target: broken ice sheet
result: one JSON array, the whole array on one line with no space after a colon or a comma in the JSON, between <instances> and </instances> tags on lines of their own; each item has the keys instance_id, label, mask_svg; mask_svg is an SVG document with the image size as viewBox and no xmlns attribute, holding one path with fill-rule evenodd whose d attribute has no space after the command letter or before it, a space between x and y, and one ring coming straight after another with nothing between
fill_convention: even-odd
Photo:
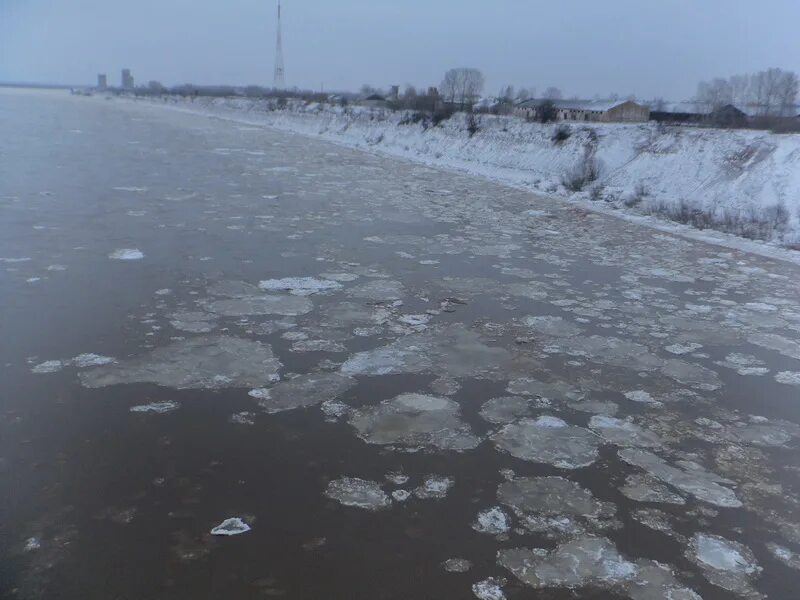
<instances>
[{"instance_id":1,"label":"broken ice sheet","mask_svg":"<svg viewBox=\"0 0 800 600\"><path fill-rule=\"evenodd\" d=\"M474 448L480 443L480 439L474 435L468 425L461 420L459 404L447 398L418 394L401 394L395 398L381 402L376 406L367 406L353 411L348 422L358 431L358 436L368 443L400 446L412 450L434 447L443 450L451 450L462 451Z\"/></svg>"},{"instance_id":2,"label":"broken ice sheet","mask_svg":"<svg viewBox=\"0 0 800 600\"><path fill-rule=\"evenodd\" d=\"M305 297L282 295L259 295L257 296L245 296L221 300L213 300L204 304L204 308L210 312L221 316L232 317L238 317L264 315L298 316L309 313L313 308L313 303Z\"/></svg>"},{"instance_id":3,"label":"broken ice sheet","mask_svg":"<svg viewBox=\"0 0 800 600\"><path fill-rule=\"evenodd\" d=\"M281 364L273 354L270 346L259 342L228 336L201 336L179 341L151 351L141 356L94 368L80 374L81 383L86 387L95 388L121 384L148 383L179 389L257 388L277 379Z\"/></svg>"},{"instance_id":4,"label":"broken ice sheet","mask_svg":"<svg viewBox=\"0 0 800 600\"><path fill-rule=\"evenodd\" d=\"M387 508L392 504L389 496L382 490L377 482L351 477L344 477L330 482L325 492L326 496L337 501L343 505L373 511Z\"/></svg>"},{"instance_id":5,"label":"broken ice sheet","mask_svg":"<svg viewBox=\"0 0 800 600\"><path fill-rule=\"evenodd\" d=\"M407 335L386 346L354 354L341 366L345 374L373 376L393 374L431 372L441 377L445 376L456 379L464 377L498 377L512 366L512 355L503 348L487 346L480 335L460 324L430 328L424 332Z\"/></svg>"},{"instance_id":6,"label":"broken ice sheet","mask_svg":"<svg viewBox=\"0 0 800 600\"><path fill-rule=\"evenodd\" d=\"M251 527L242 519L238 517L226 519L219 525L210 530L211 535L220 536L233 536L245 533L251 530Z\"/></svg>"},{"instance_id":7,"label":"broken ice sheet","mask_svg":"<svg viewBox=\"0 0 800 600\"><path fill-rule=\"evenodd\" d=\"M722 507L738 508L743 505L732 490L719 484L722 479L694 463L683 462L684 469L673 466L654 454L638 448L628 448L617 451L620 458L627 463L641 468L654 477L700 500Z\"/></svg>"},{"instance_id":8,"label":"broken ice sheet","mask_svg":"<svg viewBox=\"0 0 800 600\"><path fill-rule=\"evenodd\" d=\"M613 417L601 416L596 415L590 418L589 427L608 442L621 446L646 447L662 447L663 443L656 434L640 427L631 421L618 419Z\"/></svg>"},{"instance_id":9,"label":"broken ice sheet","mask_svg":"<svg viewBox=\"0 0 800 600\"><path fill-rule=\"evenodd\" d=\"M519 477L503 483L498 488L497 495L500 502L509 507L516 514L523 526L532 531L560 535L580 532L589 529L599 529L609 526L616 513L614 504L597 500L590 492L576 483L561 477Z\"/></svg>"},{"instance_id":10,"label":"broken ice sheet","mask_svg":"<svg viewBox=\"0 0 800 600\"><path fill-rule=\"evenodd\" d=\"M498 551L498 562L524 583L536 589L555 588L579 589L586 588L606 589L634 600L702 600L695 592L681 584L667 566L648 560L629 561L620 555L613 543L608 539L594 536L579 536L561 544L553 550L518 548Z\"/></svg>"},{"instance_id":11,"label":"broken ice sheet","mask_svg":"<svg viewBox=\"0 0 800 600\"><path fill-rule=\"evenodd\" d=\"M632 474L627 477L624 485L620 490L625 496L635 501L683 505L686 501L681 495L671 490L668 486L651 476L646 474Z\"/></svg>"},{"instance_id":12,"label":"broken ice sheet","mask_svg":"<svg viewBox=\"0 0 800 600\"><path fill-rule=\"evenodd\" d=\"M264 280L259 282L258 287L263 290L270 291L289 291L292 295L304 296L323 293L338 290L342 288L341 283L331 279L319 279L311 277L285 277L287 278Z\"/></svg>"},{"instance_id":13,"label":"broken ice sheet","mask_svg":"<svg viewBox=\"0 0 800 600\"><path fill-rule=\"evenodd\" d=\"M800 372L783 371L776 374L774 379L779 383L787 385L800 386Z\"/></svg>"},{"instance_id":14,"label":"broken ice sheet","mask_svg":"<svg viewBox=\"0 0 800 600\"><path fill-rule=\"evenodd\" d=\"M752 588L751 581L761 573L762 569L758 564L751 550L742 544L724 538L720 536L703 533L697 533L692 539L686 551L687 558L699 566L708 580L715 585L746 598L762 598L761 594Z\"/></svg>"},{"instance_id":15,"label":"broken ice sheet","mask_svg":"<svg viewBox=\"0 0 800 600\"><path fill-rule=\"evenodd\" d=\"M520 459L549 464L562 469L575 469L591 465L598 458L598 449L602 441L597 435L586 429L569 425L558 417L544 416L537 419L525 419L506 425L490 437L497 447Z\"/></svg>"},{"instance_id":16,"label":"broken ice sheet","mask_svg":"<svg viewBox=\"0 0 800 600\"><path fill-rule=\"evenodd\" d=\"M540 408L539 403L535 400L518 396L505 396L491 399L482 405L479 415L489 422L495 424L506 424L511 423L521 418L534 416L536 408Z\"/></svg>"},{"instance_id":17,"label":"broken ice sheet","mask_svg":"<svg viewBox=\"0 0 800 600\"><path fill-rule=\"evenodd\" d=\"M251 390L248 395L259 400L259 405L268 413L276 413L315 405L334 400L356 385L356 379L336 373L311 373L283 381L270 388L262 388Z\"/></svg>"},{"instance_id":18,"label":"broken ice sheet","mask_svg":"<svg viewBox=\"0 0 800 600\"><path fill-rule=\"evenodd\" d=\"M771 542L766 544L766 547L773 556L787 566L796 570L800 570L800 553L794 551L784 546Z\"/></svg>"}]
</instances>

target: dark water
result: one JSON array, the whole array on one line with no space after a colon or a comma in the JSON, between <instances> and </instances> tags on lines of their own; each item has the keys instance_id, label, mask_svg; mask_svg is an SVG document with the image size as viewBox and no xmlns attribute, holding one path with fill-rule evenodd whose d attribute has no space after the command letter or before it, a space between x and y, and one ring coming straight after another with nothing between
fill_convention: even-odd
<instances>
[{"instance_id":1,"label":"dark water","mask_svg":"<svg viewBox=\"0 0 800 600\"><path fill-rule=\"evenodd\" d=\"M618 526L587 533L609 538L629 561L644 558L671 565L678 581L707 599L736 597L710 581L684 552L695 533L711 533L750 547L763 571L748 578L753 590L738 590L742 597L794 598L800 575L766 549L769 542L800 552L797 459L800 388L776 381L777 372L800 372L800 357L754 341L753 335L779 336L792 344L800 340L798 267L675 238L482 181L269 130L145 106L43 93L3 92L0 96L0 368L0 596L9 598L90 599L312 598L389 599L474 598L471 585L488 577L505 577L508 598L623 598L623 588L603 583L533 590L496 563L502 548L555 548L565 540L559 533L528 533L514 516L508 540L477 532L470 527L479 511L495 506L503 468L522 476L564 476L616 506ZM272 278L318 276L324 273L351 273L360 277L330 294L312 294L313 310L303 315L210 316L214 333L267 343L283 364L280 376L334 370L356 352L375 349L419 332L438 332L461 323L490 347L506 348L514 359L508 373L462 373L450 398L458 402L462 419L482 441L475 449L461 453L430 448L411 453L365 443L344 418L328 421L318 406L273 414L263 412L245 388L175 389L143 382L88 389L77 376L92 369L68 365L49 374L31 372L39 363L93 353L125 361L198 334L173 326L176 311L206 311L210 285L222 281L256 283ZM634 502L619 491L627 475L640 471L620 460L614 444L601 444L597 460L586 468L566 469L501 453L486 437L499 428L480 417L481 405L523 375L549 382L567 382L589 399L615 403L617 414L661 435L663 446L649 449L671 463L688 457L728 480L744 507L720 509L687 494L685 505ZM588 335L634 342L660 360L679 360L705 368L717 382L710 387L640 366L636 349L616 360L613 348L587 355L563 349L564 336L525 328L519 321L527 315L561 316ZM379 482L390 493L384 474L401 471L411 478L405 489L412 490L430 474L449 475L456 483L444 500L411 499L376 512L341 505L324 494L328 482L346 475ZM338 398L354 410L406 393L440 394L437 368L376 376L356 375L357 385ZM345 301L390 315L379 323L332 323L325 311ZM586 428L593 413L574 409L564 397L531 416L557 416L572 425ZM389 279L403 284L401 300L352 296L353 286ZM766 426L787 436L773 445L739 436L753 415L767 418ZM286 330L345 345L335 352L295 352ZM733 353L752 355L768 373L744 375L717 364ZM209 529L234 515L246 519L253 531L230 538L210 536ZM640 508L662 509L671 527L666 534L645 526L631 516ZM181 408L166 414L131 413L129 407L167 400ZM629 401L622 392L643 389L664 402L658 407ZM440 563L456 556L473 562L468 573L447 573ZM710 439L695 418L716 420L726 435ZM118 249L139 249L144 259L125 261L108 258ZM433 312L417 332L400 317ZM703 347L675 356L664 347L692 342ZM514 285L534 282L545 295L524 295ZM252 425L230 423L231 415L254 412ZM668 400L679 389L695 394L690 399Z\"/></svg>"}]
</instances>

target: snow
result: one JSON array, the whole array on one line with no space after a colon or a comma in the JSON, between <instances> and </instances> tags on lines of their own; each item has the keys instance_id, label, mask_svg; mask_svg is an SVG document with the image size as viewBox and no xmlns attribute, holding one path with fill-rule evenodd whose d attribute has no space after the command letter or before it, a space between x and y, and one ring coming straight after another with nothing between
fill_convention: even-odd
<instances>
[{"instance_id":1,"label":"snow","mask_svg":"<svg viewBox=\"0 0 800 600\"><path fill-rule=\"evenodd\" d=\"M776 246L800 241L800 135L778 135L763 131L670 127L659 127L654 123L631 124L570 124L572 136L558 145L551 140L557 124L528 123L517 117L480 116L480 131L471 138L466 130L465 115L457 115L438 126L424 129L422 124L399 125L405 113L363 108L291 103L286 110L271 110L267 101L239 98L200 98L193 102L173 97L171 106L181 111L212 115L251 125L260 125L324 139L344 146L393 155L430 165L469 173L542 194L564 196L591 209L695 239L800 263L800 256ZM789 222L772 245L705 230L700 231L644 215L641 209L626 207L624 201L636 195L637 187L647 190L641 207L674 206L683 201L696 208L745 214L752 209L759 215L781 203L789 210ZM604 202L591 201L588 191L572 194L562 186L562 177L575 166L589 140L595 139Z\"/></svg>"}]
</instances>

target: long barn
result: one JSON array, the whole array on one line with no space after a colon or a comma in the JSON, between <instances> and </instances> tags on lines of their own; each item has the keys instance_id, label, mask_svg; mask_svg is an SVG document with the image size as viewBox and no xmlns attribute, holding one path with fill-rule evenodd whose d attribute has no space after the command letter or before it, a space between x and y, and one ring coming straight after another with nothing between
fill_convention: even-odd
<instances>
[{"instance_id":1,"label":"long barn","mask_svg":"<svg viewBox=\"0 0 800 600\"><path fill-rule=\"evenodd\" d=\"M555 110L555 120L562 121L607 122L648 122L650 115L650 108L630 100L599 100L595 101L573 100L552 100ZM541 113L541 107L548 101L543 99L532 99L518 103L514 110L514 114L531 119L538 119Z\"/></svg>"}]
</instances>

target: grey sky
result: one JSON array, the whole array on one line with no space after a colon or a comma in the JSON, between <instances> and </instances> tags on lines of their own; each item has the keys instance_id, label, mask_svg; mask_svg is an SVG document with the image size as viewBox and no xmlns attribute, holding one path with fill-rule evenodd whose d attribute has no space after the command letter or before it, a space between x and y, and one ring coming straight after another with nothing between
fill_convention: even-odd
<instances>
[{"instance_id":1,"label":"grey sky","mask_svg":"<svg viewBox=\"0 0 800 600\"><path fill-rule=\"evenodd\" d=\"M284 43L288 85L330 89L356 89L365 82L381 87L393 84L437 85L447 67L474 66L484 70L490 94L506 83L536 87L540 91L554 84L570 96L616 93L683 99L693 94L698 80L775 67L800 71L800 0L562 0L545 2L525 0L284 0ZM275 0L0 0L0 79L68 83L92 82L97 72L108 72L111 83L118 83L120 67L131 67L138 83L153 79L168 84L193 83L271 84L274 53Z\"/></svg>"}]
</instances>

